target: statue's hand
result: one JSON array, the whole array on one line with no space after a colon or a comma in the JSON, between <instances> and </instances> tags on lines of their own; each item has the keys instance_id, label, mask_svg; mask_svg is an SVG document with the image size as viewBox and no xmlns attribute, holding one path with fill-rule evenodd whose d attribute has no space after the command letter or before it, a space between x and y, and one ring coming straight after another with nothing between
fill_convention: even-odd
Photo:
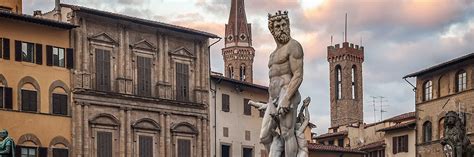
<instances>
[{"instance_id":1,"label":"statue's hand","mask_svg":"<svg viewBox=\"0 0 474 157\"><path fill-rule=\"evenodd\" d=\"M277 111L279 115L284 115L290 111L290 107L283 107L279 106L278 108L277 106Z\"/></svg>"}]
</instances>

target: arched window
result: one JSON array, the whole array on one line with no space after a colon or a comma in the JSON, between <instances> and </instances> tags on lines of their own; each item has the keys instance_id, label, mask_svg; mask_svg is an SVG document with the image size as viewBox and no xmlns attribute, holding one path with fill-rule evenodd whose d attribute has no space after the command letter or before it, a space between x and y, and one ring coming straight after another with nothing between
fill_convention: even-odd
<instances>
[{"instance_id":1,"label":"arched window","mask_svg":"<svg viewBox=\"0 0 474 157\"><path fill-rule=\"evenodd\" d=\"M228 68L228 76L229 78L233 78L234 76L234 71L232 65L229 65Z\"/></svg>"},{"instance_id":2,"label":"arched window","mask_svg":"<svg viewBox=\"0 0 474 157\"><path fill-rule=\"evenodd\" d=\"M20 90L18 90L18 96L19 94L18 101L20 106L19 107L20 111L33 112L39 112L40 110L40 105L38 105L40 101L40 87L38 83L34 78L28 76L21 79L18 86Z\"/></svg>"},{"instance_id":3,"label":"arched window","mask_svg":"<svg viewBox=\"0 0 474 157\"><path fill-rule=\"evenodd\" d=\"M466 90L467 86L467 76L466 71L462 70L461 70L457 73L456 78L456 92L460 92Z\"/></svg>"},{"instance_id":4,"label":"arched window","mask_svg":"<svg viewBox=\"0 0 474 157\"><path fill-rule=\"evenodd\" d=\"M431 142L432 138L432 123L430 121L426 121L423 125L423 142Z\"/></svg>"},{"instance_id":5,"label":"arched window","mask_svg":"<svg viewBox=\"0 0 474 157\"><path fill-rule=\"evenodd\" d=\"M56 88L52 91L51 96L52 104L52 114L63 115L68 115L68 96L66 92L63 88Z\"/></svg>"},{"instance_id":6,"label":"arched window","mask_svg":"<svg viewBox=\"0 0 474 157\"><path fill-rule=\"evenodd\" d=\"M336 85L336 89L335 93L336 95L336 99L338 99L338 100L342 98L342 73L341 66L339 65L337 65L335 69L336 69L336 74L335 78L336 82L335 81Z\"/></svg>"},{"instance_id":7,"label":"arched window","mask_svg":"<svg viewBox=\"0 0 474 157\"><path fill-rule=\"evenodd\" d=\"M241 81L245 81L246 77L246 68L244 64L243 63L240 67L240 79Z\"/></svg>"},{"instance_id":8,"label":"arched window","mask_svg":"<svg viewBox=\"0 0 474 157\"><path fill-rule=\"evenodd\" d=\"M426 101L431 100L432 98L432 81L430 80L431 81L426 81L423 85L423 100Z\"/></svg>"},{"instance_id":9,"label":"arched window","mask_svg":"<svg viewBox=\"0 0 474 157\"><path fill-rule=\"evenodd\" d=\"M444 136L444 129L445 131L444 126L444 118L442 118L439 120L438 127L438 131L439 139L442 139Z\"/></svg>"},{"instance_id":10,"label":"arched window","mask_svg":"<svg viewBox=\"0 0 474 157\"><path fill-rule=\"evenodd\" d=\"M356 66L354 65L352 66L351 75L351 85L352 95L352 99L356 99L356 77L355 79Z\"/></svg>"}]
</instances>

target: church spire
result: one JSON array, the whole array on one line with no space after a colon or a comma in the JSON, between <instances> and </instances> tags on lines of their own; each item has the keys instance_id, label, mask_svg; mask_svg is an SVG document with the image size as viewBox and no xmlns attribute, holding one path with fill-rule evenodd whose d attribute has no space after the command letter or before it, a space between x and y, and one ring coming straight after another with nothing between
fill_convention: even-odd
<instances>
[{"instance_id":1,"label":"church spire","mask_svg":"<svg viewBox=\"0 0 474 157\"><path fill-rule=\"evenodd\" d=\"M252 45L251 36L251 24L247 23L244 0L232 0L231 8L229 16L228 24L226 24L226 28L225 32L226 38L226 47L229 46L238 46L236 45L242 46L240 45L250 46Z\"/></svg>"},{"instance_id":2,"label":"church spire","mask_svg":"<svg viewBox=\"0 0 474 157\"><path fill-rule=\"evenodd\" d=\"M225 71L225 75L226 77L234 79L251 83L253 82L253 62L255 50L252 46L251 24L247 23L247 20L245 10L244 0L232 0L231 8L228 22L225 26L225 48L222 49L222 54L224 59Z\"/></svg>"}]
</instances>

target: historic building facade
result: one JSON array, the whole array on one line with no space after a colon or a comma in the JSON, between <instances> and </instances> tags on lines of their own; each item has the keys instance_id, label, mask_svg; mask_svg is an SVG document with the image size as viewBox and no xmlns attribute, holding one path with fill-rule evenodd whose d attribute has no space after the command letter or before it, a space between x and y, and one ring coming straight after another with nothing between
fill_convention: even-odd
<instances>
[{"instance_id":1,"label":"historic building facade","mask_svg":"<svg viewBox=\"0 0 474 157\"><path fill-rule=\"evenodd\" d=\"M339 44L332 46L328 46L327 51L327 59L329 63L330 79L330 101L331 123L331 127L337 127L342 125L346 125L354 123L363 123L363 103L362 68L362 64L364 60L364 47L347 42L343 42L341 48Z\"/></svg>"},{"instance_id":2,"label":"historic building facade","mask_svg":"<svg viewBox=\"0 0 474 157\"><path fill-rule=\"evenodd\" d=\"M252 83L253 81L253 62L255 54L255 50L252 46L252 37L251 24L247 23L244 0L232 0L231 8L228 22L225 26L225 48L222 49L222 54L224 59L225 71L225 77Z\"/></svg>"},{"instance_id":3,"label":"historic building facade","mask_svg":"<svg viewBox=\"0 0 474 157\"><path fill-rule=\"evenodd\" d=\"M471 53L454 59L405 76L404 78L416 77L416 90L415 99L416 103L417 129L416 135L417 153L417 157L436 156L440 156L443 152L442 147L439 140L444 137L444 116L449 111L453 111L465 113L466 130L467 134L472 142L474 139L474 116L471 114L474 113L474 69L472 65L474 64L474 54Z\"/></svg>"},{"instance_id":4,"label":"historic building facade","mask_svg":"<svg viewBox=\"0 0 474 157\"><path fill-rule=\"evenodd\" d=\"M71 122L71 99L72 93L70 84L74 53L70 46L69 34L75 26L70 24L48 20L22 14L21 0L7 0L0 3L0 44L0 128L7 130L17 145L15 155L22 156L55 157L68 157L72 151Z\"/></svg>"},{"instance_id":5,"label":"historic building facade","mask_svg":"<svg viewBox=\"0 0 474 157\"><path fill-rule=\"evenodd\" d=\"M64 4L57 4L56 9L41 16L71 23L80 26L71 32L72 45L76 50L75 61L77 66L74 71L72 86L74 96L72 106L72 144L75 149L73 156L96 157L164 156L169 157L208 157L210 148L208 107L209 103L209 38L219 38L215 35L200 31L182 27L79 6Z\"/></svg>"}]
</instances>

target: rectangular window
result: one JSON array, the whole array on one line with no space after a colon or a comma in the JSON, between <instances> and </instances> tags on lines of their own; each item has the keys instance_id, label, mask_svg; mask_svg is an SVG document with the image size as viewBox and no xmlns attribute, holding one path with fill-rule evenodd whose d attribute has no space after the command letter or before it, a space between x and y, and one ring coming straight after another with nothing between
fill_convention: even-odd
<instances>
[{"instance_id":1,"label":"rectangular window","mask_svg":"<svg viewBox=\"0 0 474 157\"><path fill-rule=\"evenodd\" d=\"M53 148L52 150L53 156L51 157L69 157L69 154L68 149L57 148Z\"/></svg>"},{"instance_id":2,"label":"rectangular window","mask_svg":"<svg viewBox=\"0 0 474 157\"><path fill-rule=\"evenodd\" d=\"M36 91L25 90L21 90L21 106L22 106L21 110L24 111L33 112L37 112L37 95Z\"/></svg>"},{"instance_id":3,"label":"rectangular window","mask_svg":"<svg viewBox=\"0 0 474 157\"><path fill-rule=\"evenodd\" d=\"M110 132L97 131L97 144L96 142L97 149L97 157L112 157L112 133Z\"/></svg>"},{"instance_id":4,"label":"rectangular window","mask_svg":"<svg viewBox=\"0 0 474 157\"><path fill-rule=\"evenodd\" d=\"M177 157L191 157L191 141L186 139L178 139L177 142L178 143L177 148L177 155L178 153Z\"/></svg>"},{"instance_id":5,"label":"rectangular window","mask_svg":"<svg viewBox=\"0 0 474 157\"><path fill-rule=\"evenodd\" d=\"M243 103L244 109L244 115L251 115L251 105L248 104L249 100L250 99L244 99L244 105Z\"/></svg>"},{"instance_id":6,"label":"rectangular window","mask_svg":"<svg viewBox=\"0 0 474 157\"><path fill-rule=\"evenodd\" d=\"M180 63L176 63L176 99L179 100L184 101L188 101L189 99L189 75L188 73L189 69L188 65Z\"/></svg>"},{"instance_id":7,"label":"rectangular window","mask_svg":"<svg viewBox=\"0 0 474 157\"><path fill-rule=\"evenodd\" d=\"M259 117L263 118L265 113L265 110L259 110ZM266 102L262 102L260 103L267 104Z\"/></svg>"},{"instance_id":8,"label":"rectangular window","mask_svg":"<svg viewBox=\"0 0 474 157\"><path fill-rule=\"evenodd\" d=\"M22 42L21 45L21 61L25 62L29 62L34 63L34 44L32 43Z\"/></svg>"},{"instance_id":9,"label":"rectangular window","mask_svg":"<svg viewBox=\"0 0 474 157\"><path fill-rule=\"evenodd\" d=\"M52 65L55 66L61 67L65 67L65 50L64 48L54 47L52 49Z\"/></svg>"},{"instance_id":10,"label":"rectangular window","mask_svg":"<svg viewBox=\"0 0 474 157\"><path fill-rule=\"evenodd\" d=\"M31 147L20 147L21 157L36 157L37 155L37 148Z\"/></svg>"},{"instance_id":11,"label":"rectangular window","mask_svg":"<svg viewBox=\"0 0 474 157\"><path fill-rule=\"evenodd\" d=\"M249 131L245 131L245 140L250 141L251 139L251 132Z\"/></svg>"},{"instance_id":12,"label":"rectangular window","mask_svg":"<svg viewBox=\"0 0 474 157\"><path fill-rule=\"evenodd\" d=\"M225 112L229 112L230 110L230 102L229 98L230 99L229 95L225 94L222 94L222 111Z\"/></svg>"},{"instance_id":13,"label":"rectangular window","mask_svg":"<svg viewBox=\"0 0 474 157\"><path fill-rule=\"evenodd\" d=\"M4 96L5 98L4 93L4 87L0 87L0 108L4 108Z\"/></svg>"},{"instance_id":14,"label":"rectangular window","mask_svg":"<svg viewBox=\"0 0 474 157\"><path fill-rule=\"evenodd\" d=\"M334 140L330 140L329 142L328 140L328 145L334 145Z\"/></svg>"},{"instance_id":15,"label":"rectangular window","mask_svg":"<svg viewBox=\"0 0 474 157\"><path fill-rule=\"evenodd\" d=\"M344 139L338 139L338 146L340 147L344 147Z\"/></svg>"},{"instance_id":16,"label":"rectangular window","mask_svg":"<svg viewBox=\"0 0 474 157\"><path fill-rule=\"evenodd\" d=\"M408 135L403 135L405 136L397 136L392 138L393 142L393 154L396 154L402 152L408 152Z\"/></svg>"},{"instance_id":17,"label":"rectangular window","mask_svg":"<svg viewBox=\"0 0 474 157\"><path fill-rule=\"evenodd\" d=\"M53 110L53 114L64 115L68 115L68 99L67 95L61 94L57 94L53 93L52 96Z\"/></svg>"},{"instance_id":18,"label":"rectangular window","mask_svg":"<svg viewBox=\"0 0 474 157\"><path fill-rule=\"evenodd\" d=\"M243 157L253 157L253 149L251 148L243 148Z\"/></svg>"},{"instance_id":19,"label":"rectangular window","mask_svg":"<svg viewBox=\"0 0 474 157\"><path fill-rule=\"evenodd\" d=\"M4 54L3 49L3 38L0 38L0 58L3 58L3 52Z\"/></svg>"},{"instance_id":20,"label":"rectangular window","mask_svg":"<svg viewBox=\"0 0 474 157\"><path fill-rule=\"evenodd\" d=\"M228 137L229 135L228 136L229 129L227 127L223 127L223 135L224 137Z\"/></svg>"},{"instance_id":21,"label":"rectangular window","mask_svg":"<svg viewBox=\"0 0 474 157\"><path fill-rule=\"evenodd\" d=\"M153 137L149 136L139 136L139 157L153 157Z\"/></svg>"},{"instance_id":22,"label":"rectangular window","mask_svg":"<svg viewBox=\"0 0 474 157\"><path fill-rule=\"evenodd\" d=\"M221 157L230 157L231 155L230 156L231 146L225 145L221 145Z\"/></svg>"},{"instance_id":23,"label":"rectangular window","mask_svg":"<svg viewBox=\"0 0 474 157\"><path fill-rule=\"evenodd\" d=\"M97 90L102 91L110 91L110 84L111 80L110 75L111 74L110 69L111 71L110 64L110 51L101 49L95 49L96 59L96 86Z\"/></svg>"},{"instance_id":24,"label":"rectangular window","mask_svg":"<svg viewBox=\"0 0 474 157\"><path fill-rule=\"evenodd\" d=\"M152 60L151 58L139 57L137 57L137 65L138 85L138 95L147 97L151 96L151 76Z\"/></svg>"}]
</instances>

